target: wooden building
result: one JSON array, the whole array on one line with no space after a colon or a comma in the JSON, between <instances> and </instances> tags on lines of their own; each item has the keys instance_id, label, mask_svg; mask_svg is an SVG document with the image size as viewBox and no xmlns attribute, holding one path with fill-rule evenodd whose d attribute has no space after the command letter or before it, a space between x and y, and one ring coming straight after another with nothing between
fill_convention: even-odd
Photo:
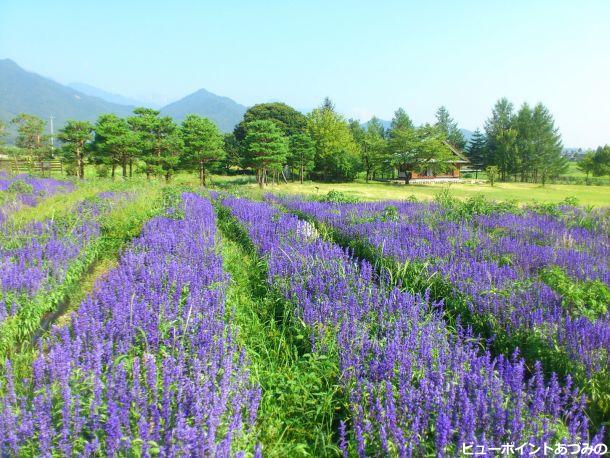
<instances>
[{"instance_id":1,"label":"wooden building","mask_svg":"<svg viewBox=\"0 0 610 458\"><path fill-rule=\"evenodd\" d=\"M467 167L471 165L471 163L462 151L447 142L445 142L451 152L453 157L450 162L452 164L452 168L449 172L442 174L434 174L431 169L424 173L420 173L410 170L408 166L398 170L398 179L404 179L409 170L411 173L411 180L423 179L427 180L434 179L456 179L460 178L460 172L463 167Z\"/></svg>"}]
</instances>

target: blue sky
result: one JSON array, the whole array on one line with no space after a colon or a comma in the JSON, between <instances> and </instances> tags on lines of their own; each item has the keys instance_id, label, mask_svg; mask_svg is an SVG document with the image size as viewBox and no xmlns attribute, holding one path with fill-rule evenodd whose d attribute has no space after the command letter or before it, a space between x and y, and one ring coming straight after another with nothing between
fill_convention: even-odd
<instances>
[{"instance_id":1,"label":"blue sky","mask_svg":"<svg viewBox=\"0 0 610 458\"><path fill-rule=\"evenodd\" d=\"M0 0L0 58L11 58L24 67L64 83L83 82L123 95L162 102L174 100L202 87L247 105L278 99L299 108L316 107L327 94L344 115L366 120L373 114L388 120L397 107L403 106L417 123L432 121L436 108L444 103L461 127L472 129L482 126L496 100L504 95L516 104L544 102L555 116L566 146L592 147L610 142L610 0L500 1L301 1L142 1Z\"/></svg>"}]
</instances>

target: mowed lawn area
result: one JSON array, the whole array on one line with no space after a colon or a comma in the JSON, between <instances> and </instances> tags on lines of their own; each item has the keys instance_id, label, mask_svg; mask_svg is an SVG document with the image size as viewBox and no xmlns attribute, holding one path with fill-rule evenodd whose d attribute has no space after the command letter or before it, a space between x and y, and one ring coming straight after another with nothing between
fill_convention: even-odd
<instances>
[{"instance_id":1,"label":"mowed lawn area","mask_svg":"<svg viewBox=\"0 0 610 458\"><path fill-rule=\"evenodd\" d=\"M413 196L419 199L431 199L441 191L445 189L458 198L467 198L477 195L482 195L491 200L515 200L522 203L541 202L560 202L569 197L577 197L579 205L610 206L610 186L596 186L557 184L548 184L543 187L539 184L523 183L497 183L493 187L486 183L465 181L458 183L415 184L406 185L399 183L371 182L357 181L349 183L332 183L306 182L302 186L299 182L267 186L262 192L269 192L314 195L321 195L333 190L339 191L362 200L402 200ZM252 177L241 176L237 177L214 176L211 185L229 189L243 187L252 193L257 194L261 192Z\"/></svg>"}]
</instances>

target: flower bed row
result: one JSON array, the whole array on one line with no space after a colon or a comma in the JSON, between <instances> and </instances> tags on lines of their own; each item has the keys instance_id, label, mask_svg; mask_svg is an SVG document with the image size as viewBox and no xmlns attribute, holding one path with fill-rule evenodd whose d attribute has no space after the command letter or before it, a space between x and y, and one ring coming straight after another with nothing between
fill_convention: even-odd
<instances>
[{"instance_id":1,"label":"flower bed row","mask_svg":"<svg viewBox=\"0 0 610 458\"><path fill-rule=\"evenodd\" d=\"M548 371L557 371L564 375L571 373L589 394L598 420L610 414L610 319L607 311L598 313L593 317L572 312L565 304L564 298L535 275L543 267L555 266L554 261L563 257L557 253L570 253L563 258L575 259L570 270L588 279L597 274L606 281L608 258L602 260L593 252L604 253L608 251L608 239L604 235L566 227L559 220L533 215L520 216L512 215L479 216L469 220L453 221L446 216L446 210L435 205L404 202L390 206L386 203L346 204L333 204L289 198L280 200L287 208L330 227L335 237L372 261L385 266L408 286L417 289L432 288L436 298L445 300L445 306L488 337L495 339L496 348L509 353L520 347L530 362L540 359ZM555 252L555 259L543 256L536 260L539 246ZM590 259L597 259L598 268L591 270ZM551 229L545 233L546 223Z\"/></svg>"},{"instance_id":2,"label":"flower bed row","mask_svg":"<svg viewBox=\"0 0 610 458\"><path fill-rule=\"evenodd\" d=\"M124 193L102 193L94 198L80 202L73 211L62 217L50 219L40 222L32 222L23 227L11 227L3 234L0 246L0 354L6 355L14 345L23 342L35 332L45 314L54 310L92 264L103 248L101 237L102 226L111 213L125 204L135 196Z\"/></svg>"},{"instance_id":3,"label":"flower bed row","mask_svg":"<svg viewBox=\"0 0 610 458\"><path fill-rule=\"evenodd\" d=\"M459 454L462 446L527 442L538 445L566 440L587 440L588 421L583 411L584 400L568 379L563 387L554 375L545 380L540 365L536 365L529 376L519 356L493 358L484 348L484 343L460 328L455 333L449 332L439 310L443 306L430 302L426 296L412 294L390 287L377 278L370 263L356 260L345 250L321 239L312 225L293 216L281 212L269 204L234 198L223 198L222 203L245 228L254 244L268 262L268 282L296 306L295 319L307 324L314 349L321 353L332 347L337 349L341 384L348 400L344 412L339 414L337 438L343 454L418 456L432 452L439 456Z\"/></svg>"},{"instance_id":4,"label":"flower bed row","mask_svg":"<svg viewBox=\"0 0 610 458\"><path fill-rule=\"evenodd\" d=\"M237 346L233 332L225 323L224 292L227 278L216 250L215 216L210 202L198 196L185 193L181 208L165 217L157 217L148 222L140 235L123 255L117 268L99 283L93 295L84 300L68 326L55 329L41 344L40 354L32 366L32 377L23 381L12 380L10 363L4 368L6 383L0 388L0 454L48 455L97 455L230 456L241 438L254 422L260 392L250 382L241 350Z\"/></svg>"},{"instance_id":5,"label":"flower bed row","mask_svg":"<svg viewBox=\"0 0 610 458\"><path fill-rule=\"evenodd\" d=\"M0 200L0 227L4 224L9 215L24 206L36 206L42 198L48 197L61 192L68 192L74 190L74 185L70 182L57 180L48 178L39 178L26 175L17 175L13 177L9 177L4 173L0 173L0 193L6 193Z\"/></svg>"}]
</instances>

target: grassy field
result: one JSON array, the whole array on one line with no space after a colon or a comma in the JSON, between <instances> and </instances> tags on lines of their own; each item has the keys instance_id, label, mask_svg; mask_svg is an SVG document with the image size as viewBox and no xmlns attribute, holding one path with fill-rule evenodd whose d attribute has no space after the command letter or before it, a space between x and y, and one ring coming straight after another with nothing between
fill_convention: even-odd
<instances>
[{"instance_id":1,"label":"grassy field","mask_svg":"<svg viewBox=\"0 0 610 458\"><path fill-rule=\"evenodd\" d=\"M320 195L325 194L331 190L336 190L363 200L397 200L406 199L413 196L419 199L431 199L442 190L449 189L450 193L459 198L466 198L481 194L490 199L499 201L508 200L515 200L521 203L530 203L535 201L558 203L569 197L577 197L579 205L610 206L610 186L595 186L556 184L549 184L543 187L537 184L525 183L498 183L493 187L486 183L474 182L426 184L415 184L407 185L396 183L389 183L371 182L367 184L359 181L348 183L322 183L312 182L269 185L261 191L254 181L253 177L233 177L215 176L212 180L212 185L220 188L237 190L241 188L249 193L258 194L268 192L313 195Z\"/></svg>"}]
</instances>

